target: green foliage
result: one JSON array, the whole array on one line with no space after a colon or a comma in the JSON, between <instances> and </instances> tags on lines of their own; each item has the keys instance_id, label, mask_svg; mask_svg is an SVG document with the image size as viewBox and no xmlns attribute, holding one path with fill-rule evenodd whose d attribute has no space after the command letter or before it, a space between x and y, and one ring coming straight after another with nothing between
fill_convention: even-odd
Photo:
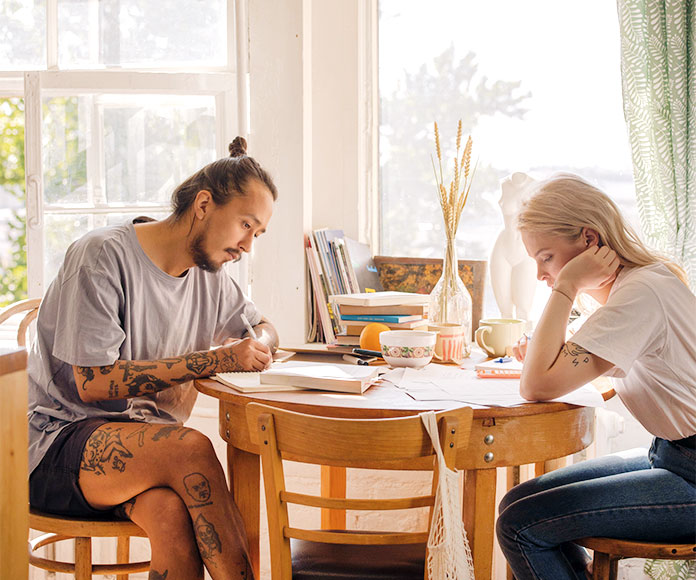
<instances>
[{"instance_id":1,"label":"green foliage","mask_svg":"<svg viewBox=\"0 0 696 580\"><path fill-rule=\"evenodd\" d=\"M19 300L27 298L27 269L26 246L25 207L24 104L23 99L15 98L0 100L0 193L10 199L16 199L8 224L11 252L10 263L2 269L2 276L0 280L0 306Z\"/></svg>"},{"instance_id":2,"label":"green foliage","mask_svg":"<svg viewBox=\"0 0 696 580\"><path fill-rule=\"evenodd\" d=\"M644 572L653 580L692 580L696 579L696 561L682 561L660 560L646 560L644 568Z\"/></svg>"}]
</instances>

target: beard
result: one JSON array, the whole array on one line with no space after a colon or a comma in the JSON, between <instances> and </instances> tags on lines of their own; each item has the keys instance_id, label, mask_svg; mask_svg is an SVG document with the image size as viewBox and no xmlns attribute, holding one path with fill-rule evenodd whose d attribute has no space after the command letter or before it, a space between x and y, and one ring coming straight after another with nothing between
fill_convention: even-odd
<instances>
[{"instance_id":1,"label":"beard","mask_svg":"<svg viewBox=\"0 0 696 580\"><path fill-rule=\"evenodd\" d=\"M215 263L210 255L204 248L204 244L206 237L203 232L201 232L193 238L189 245L189 251L190 251L195 265L205 271L213 273L219 271L223 264L223 262ZM232 261L238 262L242 257L240 252L235 252L231 249L226 251L235 256Z\"/></svg>"}]
</instances>

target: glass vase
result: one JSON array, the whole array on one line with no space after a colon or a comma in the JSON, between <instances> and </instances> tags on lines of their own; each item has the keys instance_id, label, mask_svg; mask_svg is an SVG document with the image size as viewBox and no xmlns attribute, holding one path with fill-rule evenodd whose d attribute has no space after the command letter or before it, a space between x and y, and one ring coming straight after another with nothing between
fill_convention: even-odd
<instances>
[{"instance_id":1,"label":"glass vase","mask_svg":"<svg viewBox=\"0 0 696 580\"><path fill-rule=\"evenodd\" d=\"M458 262L455 239L447 239L442 275L430 294L429 314L428 318L434 324L456 324L464 327L464 339L463 356L468 357L471 352L472 322L472 298L467 288L461 279L458 272Z\"/></svg>"}]
</instances>

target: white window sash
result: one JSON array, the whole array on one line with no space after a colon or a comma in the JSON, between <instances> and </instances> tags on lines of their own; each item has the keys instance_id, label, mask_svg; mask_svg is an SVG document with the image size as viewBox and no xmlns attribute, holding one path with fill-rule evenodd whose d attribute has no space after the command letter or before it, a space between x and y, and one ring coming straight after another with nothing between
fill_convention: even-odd
<instances>
[{"instance_id":1,"label":"white window sash","mask_svg":"<svg viewBox=\"0 0 696 580\"><path fill-rule=\"evenodd\" d=\"M96 139L96 148L87 152L92 162L88 164L90 197L88 204L59 204L45 205L43 199L43 177L41 144L42 118L41 103L44 96L70 96L90 94L144 94L207 95L215 97L216 111L216 151L218 158L228 155L227 144L237 133L239 111L236 97L238 85L237 73L228 72L202 73L176 73L117 71L45 71L27 72L24 76L25 122L25 164L27 205L27 259L28 289L30 297L42 297L46 288L43 269L44 257L44 217L46 213L70 213L76 210L85 214L119 213L126 211L168 211L169 207L158 204L149 206L121 204L106 204L93 194L102 190L103 173L100 148L101 139ZM244 260L227 269L243 289L248 291L248 262ZM96 127L98 135L102 127Z\"/></svg>"}]
</instances>

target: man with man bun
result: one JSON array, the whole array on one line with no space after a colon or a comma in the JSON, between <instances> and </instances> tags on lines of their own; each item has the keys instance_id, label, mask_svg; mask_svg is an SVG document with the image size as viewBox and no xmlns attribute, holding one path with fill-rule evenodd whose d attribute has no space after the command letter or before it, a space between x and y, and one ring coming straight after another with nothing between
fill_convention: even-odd
<instances>
[{"instance_id":1,"label":"man with man bun","mask_svg":"<svg viewBox=\"0 0 696 580\"><path fill-rule=\"evenodd\" d=\"M209 164L183 182L172 194L173 213L161 222L142 217L117 226L96 229L72 244L39 309L36 341L29 356L30 503L33 507L49 513L89 518L118 516L130 518L147 532L152 548L150 579L202 579L204 566L213 579L253 578L246 537L237 506L232 502L222 469L210 441L200 432L183 426L197 398L192 381L219 372L264 370L270 363L278 342L276 331L221 268L225 262L239 260L252 246L254 239L266 231L278 192L269 174L246 152L246 141L238 136L230 146L230 157ZM242 314L254 328L257 339L248 337Z\"/></svg>"}]
</instances>

